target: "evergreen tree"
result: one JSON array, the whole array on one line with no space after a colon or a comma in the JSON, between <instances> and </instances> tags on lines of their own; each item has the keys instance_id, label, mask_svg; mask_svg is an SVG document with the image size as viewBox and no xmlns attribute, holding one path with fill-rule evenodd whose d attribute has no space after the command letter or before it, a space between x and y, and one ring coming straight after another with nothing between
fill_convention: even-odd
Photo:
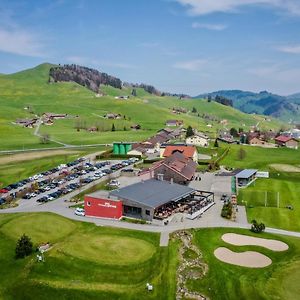
<instances>
[{"instance_id":1,"label":"evergreen tree","mask_svg":"<svg viewBox=\"0 0 300 300\"><path fill-rule=\"evenodd\" d=\"M187 129L186 134L186 138L187 138L194 135L194 132L191 126L188 126Z\"/></svg>"},{"instance_id":2,"label":"evergreen tree","mask_svg":"<svg viewBox=\"0 0 300 300\"><path fill-rule=\"evenodd\" d=\"M232 135L234 137L238 137L238 132L235 128L231 128L230 131L230 135Z\"/></svg>"},{"instance_id":3,"label":"evergreen tree","mask_svg":"<svg viewBox=\"0 0 300 300\"><path fill-rule=\"evenodd\" d=\"M194 106L192 109L192 113L197 113L197 110Z\"/></svg>"},{"instance_id":4,"label":"evergreen tree","mask_svg":"<svg viewBox=\"0 0 300 300\"><path fill-rule=\"evenodd\" d=\"M114 123L112 125L111 131L114 131L112 132L116 131Z\"/></svg>"},{"instance_id":5,"label":"evergreen tree","mask_svg":"<svg viewBox=\"0 0 300 300\"><path fill-rule=\"evenodd\" d=\"M136 97L137 95L136 89L132 89L132 93L131 91L132 96Z\"/></svg>"},{"instance_id":6,"label":"evergreen tree","mask_svg":"<svg viewBox=\"0 0 300 300\"><path fill-rule=\"evenodd\" d=\"M240 160L244 160L246 156L246 151L241 147L238 152L238 159Z\"/></svg>"},{"instance_id":7,"label":"evergreen tree","mask_svg":"<svg viewBox=\"0 0 300 300\"><path fill-rule=\"evenodd\" d=\"M215 138L214 147L217 148L219 147L218 142L217 138L216 140Z\"/></svg>"},{"instance_id":8,"label":"evergreen tree","mask_svg":"<svg viewBox=\"0 0 300 300\"><path fill-rule=\"evenodd\" d=\"M15 253L16 258L23 258L29 255L33 252L33 245L30 238L24 234L23 234L17 242Z\"/></svg>"}]
</instances>

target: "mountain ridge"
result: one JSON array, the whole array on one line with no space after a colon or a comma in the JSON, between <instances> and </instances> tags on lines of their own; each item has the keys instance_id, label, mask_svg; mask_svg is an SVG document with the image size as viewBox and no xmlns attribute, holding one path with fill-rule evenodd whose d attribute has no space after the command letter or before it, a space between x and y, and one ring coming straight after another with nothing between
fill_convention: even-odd
<instances>
[{"instance_id":1,"label":"mountain ridge","mask_svg":"<svg viewBox=\"0 0 300 300\"><path fill-rule=\"evenodd\" d=\"M249 91L237 90L221 90L209 93L201 94L193 98L214 98L218 96L226 97L233 102L233 107L242 111L246 113L252 113L261 114L278 118L285 121L296 122L300 122L300 93L295 94L287 96L282 96L265 91L257 93Z\"/></svg>"}]
</instances>

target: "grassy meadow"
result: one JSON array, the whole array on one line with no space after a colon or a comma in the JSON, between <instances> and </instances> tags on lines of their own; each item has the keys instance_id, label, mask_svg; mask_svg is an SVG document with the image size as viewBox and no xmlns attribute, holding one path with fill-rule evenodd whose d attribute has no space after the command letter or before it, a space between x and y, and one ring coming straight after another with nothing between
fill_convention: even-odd
<instances>
[{"instance_id":1,"label":"grassy meadow","mask_svg":"<svg viewBox=\"0 0 300 300\"><path fill-rule=\"evenodd\" d=\"M28 214L0 215L0 261L2 266L1 271L0 299L122 299L174 299L175 289L176 251L175 246L159 248L159 234L100 227L89 223L75 222L53 214L42 213L40 214ZM53 248L45 253L45 263L37 263L34 255L22 260L14 260L14 250L16 241L23 232L30 236L35 245L45 242L53 243ZM151 294L145 288L148 281L154 285L154 290Z\"/></svg>"},{"instance_id":2,"label":"grassy meadow","mask_svg":"<svg viewBox=\"0 0 300 300\"><path fill-rule=\"evenodd\" d=\"M240 204L247 204L247 214L249 222L254 219L262 221L268 226L290 230L300 231L300 204L299 200L300 188L300 172L283 172L282 170L291 168L298 168L300 165L300 149L297 150L284 148L266 148L247 146L231 145L229 153L219 164L237 168L254 168L263 171L268 171L271 178L259 178L248 187L240 190L238 198ZM245 150L246 155L243 160L238 159L238 152L241 147ZM286 206L293 206L293 210L287 209ZM279 197L279 208L277 208L277 197ZM221 147L228 147L228 145L221 144ZM266 206L265 208L265 197L267 197ZM279 166L283 166L281 171Z\"/></svg>"},{"instance_id":3,"label":"grassy meadow","mask_svg":"<svg viewBox=\"0 0 300 300\"><path fill-rule=\"evenodd\" d=\"M185 126L190 125L200 130L208 132L211 136L215 136L216 131L223 126L219 122L224 119L228 120L228 127L241 127L248 128L259 123L261 128L271 129L270 128L278 129L284 124L276 120L266 121L265 117L257 115L249 115L223 105L198 99L180 100L174 97L157 97L149 94L142 89L137 89L137 97L132 97L128 100L115 99L114 97L120 95L131 95L131 89L125 87L121 90L108 86L100 87L106 96L98 97L91 91L75 83L62 83L48 84L48 75L51 64L43 64L31 69L9 75L0 76L0 83L1 87L0 98L1 109L0 114L0 136L5 142L0 144L0 150L23 149L60 146L54 142L47 144L41 144L39 138L33 135L34 129L28 129L12 124L17 118L31 118L36 115L40 116L43 112L67 113L69 118L61 120L56 120L52 126L41 125L40 132L49 134L51 139L67 144L78 145L109 143L116 141L141 141L151 136L158 130L165 126L166 119L183 119ZM75 127L82 123L87 127L98 126L99 132L91 133L82 128L78 133ZM185 107L190 111L186 114L174 115L171 111L171 107ZM121 114L122 118L118 120L108 120L103 117L108 112ZM132 124L140 124L142 129L138 131L129 130ZM116 132L111 132L112 124L115 124ZM193 107L197 108L197 113L190 113ZM204 114L214 120L203 118ZM211 128L206 126L211 123ZM25 106L31 108L26 110Z\"/></svg>"}]
</instances>

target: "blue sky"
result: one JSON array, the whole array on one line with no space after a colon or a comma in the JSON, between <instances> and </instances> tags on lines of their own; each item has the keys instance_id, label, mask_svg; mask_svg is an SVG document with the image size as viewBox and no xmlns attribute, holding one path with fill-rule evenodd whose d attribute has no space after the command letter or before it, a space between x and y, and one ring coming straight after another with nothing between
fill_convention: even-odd
<instances>
[{"instance_id":1,"label":"blue sky","mask_svg":"<svg viewBox=\"0 0 300 300\"><path fill-rule=\"evenodd\" d=\"M0 0L0 73L10 73L34 66L42 62L61 63L75 63L92 67L119 77L124 81L149 83L164 91L188 93L192 95L222 89L241 89L255 91L266 90L284 95L300 92L300 0L118 0L36 0L28 1Z\"/></svg>"}]
</instances>

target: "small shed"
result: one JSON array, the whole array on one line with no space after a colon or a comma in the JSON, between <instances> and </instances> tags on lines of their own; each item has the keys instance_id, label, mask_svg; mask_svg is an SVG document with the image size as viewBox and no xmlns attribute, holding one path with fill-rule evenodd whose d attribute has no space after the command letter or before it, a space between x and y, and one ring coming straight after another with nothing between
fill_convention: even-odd
<instances>
[{"instance_id":1,"label":"small shed","mask_svg":"<svg viewBox=\"0 0 300 300\"><path fill-rule=\"evenodd\" d=\"M256 175L258 171L257 169L244 169L235 175L237 182L238 186L241 187L249 185L252 181L256 179Z\"/></svg>"}]
</instances>

